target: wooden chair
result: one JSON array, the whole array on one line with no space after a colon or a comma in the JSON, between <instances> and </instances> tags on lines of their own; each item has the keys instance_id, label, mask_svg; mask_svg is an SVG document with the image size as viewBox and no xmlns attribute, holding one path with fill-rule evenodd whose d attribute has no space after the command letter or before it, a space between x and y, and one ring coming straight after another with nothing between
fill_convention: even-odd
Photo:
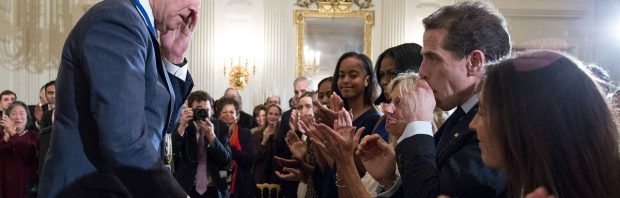
<instances>
[{"instance_id":1,"label":"wooden chair","mask_svg":"<svg viewBox=\"0 0 620 198\"><path fill-rule=\"evenodd\" d=\"M264 183L262 184L257 184L256 186L259 190L260 194L260 198L271 198L273 194L272 194L275 189L276 195L275 197L278 198L281 190L281 188L279 184L274 184ZM265 188L267 191L267 197L264 197L265 193L264 192Z\"/></svg>"}]
</instances>

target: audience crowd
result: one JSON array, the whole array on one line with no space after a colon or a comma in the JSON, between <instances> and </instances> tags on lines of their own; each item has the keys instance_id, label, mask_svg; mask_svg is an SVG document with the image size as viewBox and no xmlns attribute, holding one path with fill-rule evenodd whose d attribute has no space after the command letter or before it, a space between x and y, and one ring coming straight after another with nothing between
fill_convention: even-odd
<instances>
[{"instance_id":1,"label":"audience crowd","mask_svg":"<svg viewBox=\"0 0 620 198\"><path fill-rule=\"evenodd\" d=\"M365 54L350 52L341 55L331 76L321 80L313 91L309 77L299 77L293 82L294 94L286 108L278 95L271 95L254 108L251 115L243 111L240 90L228 88L223 96L216 100L207 92L198 90L189 94L172 133L172 154L170 172L190 197L339 197L343 198L374 197L515 197L620 197L620 156L618 126L620 107L620 93L605 70L591 64L587 65L565 53L547 50L511 51L511 42L505 18L488 3L464 2L441 8L422 20L424 26L423 45L407 43L387 49L379 55L375 64ZM55 80L40 87L38 104L27 105L11 90L1 91L0 150L0 198L36 197L39 177L54 130L56 91Z\"/></svg>"}]
</instances>

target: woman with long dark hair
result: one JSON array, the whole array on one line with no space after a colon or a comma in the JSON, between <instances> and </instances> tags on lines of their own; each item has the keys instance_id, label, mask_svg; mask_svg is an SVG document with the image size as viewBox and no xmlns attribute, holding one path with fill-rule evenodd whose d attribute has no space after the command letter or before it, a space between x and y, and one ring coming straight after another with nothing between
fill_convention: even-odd
<instances>
[{"instance_id":1,"label":"woman with long dark hair","mask_svg":"<svg viewBox=\"0 0 620 198\"><path fill-rule=\"evenodd\" d=\"M470 127L476 131L479 139L483 162L493 168L504 170L507 176L507 197L513 198L522 197L527 193L534 191L539 187L544 187L552 196L565 198L576 197L620 197L620 157L618 129L609 106L598 85L579 62L566 55L550 51L534 51L519 54L514 57L488 67L486 78L482 86L479 110Z\"/></svg>"},{"instance_id":2,"label":"woman with long dark hair","mask_svg":"<svg viewBox=\"0 0 620 198\"><path fill-rule=\"evenodd\" d=\"M376 77L373 72L371 60L364 54L353 52L347 52L340 57L337 63L332 80L332 89L338 97L334 96L331 98L341 98L345 110L351 113L351 118L352 126L358 128L364 128L363 132L360 131L362 137L371 134L373 128L381 116L373 104L377 94L375 91L377 84ZM349 197L338 189L336 172L338 164L333 164L333 159L328 159L328 157L322 157L326 159L317 159L317 161L327 162L327 166L323 166L319 165L319 168L315 168L312 177L314 188L319 197L337 197L341 195ZM360 162L358 167L356 165L357 172L363 175L364 171ZM327 152L326 149L317 150L318 153ZM344 111L343 109L337 109L332 106L333 110ZM308 123L303 124L308 125Z\"/></svg>"},{"instance_id":3,"label":"woman with long dark hair","mask_svg":"<svg viewBox=\"0 0 620 198\"><path fill-rule=\"evenodd\" d=\"M373 103L377 96L376 90L377 84L376 77L373 72L371 60L364 54L353 52L347 52L340 57L334 72L332 84L332 89L343 101L344 108L352 113L353 125L356 127L365 127L362 137L371 133L374 126L379 119L380 115Z\"/></svg>"},{"instance_id":4,"label":"woman with long dark hair","mask_svg":"<svg viewBox=\"0 0 620 198\"><path fill-rule=\"evenodd\" d=\"M407 73L417 73L422 61L422 57L421 53L422 47L415 43L407 43L389 48L379 55L375 67L375 74L381 89L381 93L374 102L375 105L379 105L383 103L389 103L388 97L386 92L388 84L396 77L400 74ZM385 129L386 123L386 116L382 116L372 130L381 136L385 141L389 141L387 129Z\"/></svg>"}]
</instances>

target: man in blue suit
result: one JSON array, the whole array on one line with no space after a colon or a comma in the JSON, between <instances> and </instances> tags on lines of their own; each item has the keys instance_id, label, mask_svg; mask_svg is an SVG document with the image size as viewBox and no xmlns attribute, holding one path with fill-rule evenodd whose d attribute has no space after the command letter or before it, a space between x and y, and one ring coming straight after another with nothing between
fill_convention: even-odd
<instances>
[{"instance_id":1,"label":"man in blue suit","mask_svg":"<svg viewBox=\"0 0 620 198\"><path fill-rule=\"evenodd\" d=\"M184 56L197 22L200 4L199 0L105 0L92 7L78 22L67 38L64 48L56 82L57 94L56 111L51 143L41 177L39 197L187 197L186 193L171 175L163 159L172 159L169 138L178 117L178 110L193 86L192 78L187 72L187 61ZM156 29L161 34L159 43Z\"/></svg>"}]
</instances>

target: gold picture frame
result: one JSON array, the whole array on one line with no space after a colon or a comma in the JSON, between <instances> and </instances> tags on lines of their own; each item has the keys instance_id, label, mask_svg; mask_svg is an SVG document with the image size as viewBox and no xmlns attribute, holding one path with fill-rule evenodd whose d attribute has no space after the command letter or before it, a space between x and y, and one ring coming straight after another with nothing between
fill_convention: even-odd
<instances>
[{"instance_id":1,"label":"gold picture frame","mask_svg":"<svg viewBox=\"0 0 620 198\"><path fill-rule=\"evenodd\" d=\"M370 10L361 10L339 9L323 10L319 9L315 10L308 9L294 10L294 22L296 26L296 77L304 76L304 56L305 58L304 50L305 42L306 20L309 19L324 19L328 20L349 19L363 19L363 53L372 58L372 32L375 21L374 11Z\"/></svg>"}]
</instances>

